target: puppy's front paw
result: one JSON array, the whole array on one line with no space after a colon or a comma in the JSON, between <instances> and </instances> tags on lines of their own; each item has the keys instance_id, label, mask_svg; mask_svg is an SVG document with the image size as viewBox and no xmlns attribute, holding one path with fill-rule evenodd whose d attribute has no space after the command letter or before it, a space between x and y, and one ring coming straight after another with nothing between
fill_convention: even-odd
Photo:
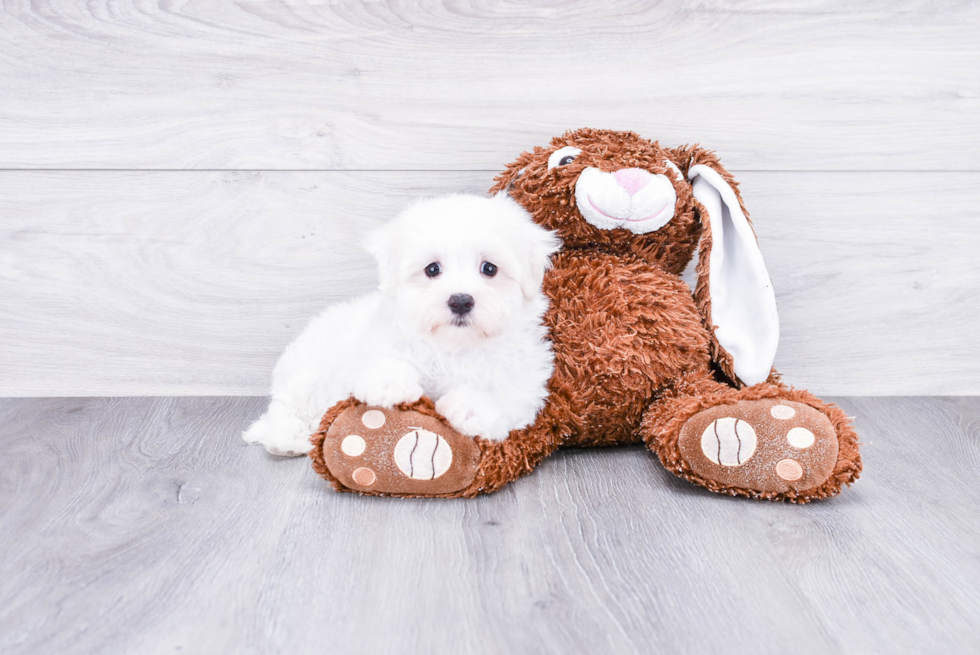
<instances>
[{"instance_id":1,"label":"puppy's front paw","mask_svg":"<svg viewBox=\"0 0 980 655\"><path fill-rule=\"evenodd\" d=\"M506 439L510 431L502 414L491 396L482 392L463 389L456 389L442 396L436 403L436 410L445 417L456 430L468 436L479 436L485 439L499 441Z\"/></svg>"},{"instance_id":2,"label":"puppy's front paw","mask_svg":"<svg viewBox=\"0 0 980 655\"><path fill-rule=\"evenodd\" d=\"M423 394L417 371L409 364L395 360L387 360L367 366L355 379L352 393L356 399L366 404L390 408L397 404L414 402L420 399Z\"/></svg>"},{"instance_id":3,"label":"puppy's front paw","mask_svg":"<svg viewBox=\"0 0 980 655\"><path fill-rule=\"evenodd\" d=\"M309 440L311 433L310 425L298 417L274 419L263 417L251 425L242 435L243 439L249 443L261 443L269 453L279 456L301 456L306 454L312 446Z\"/></svg>"}]
</instances>

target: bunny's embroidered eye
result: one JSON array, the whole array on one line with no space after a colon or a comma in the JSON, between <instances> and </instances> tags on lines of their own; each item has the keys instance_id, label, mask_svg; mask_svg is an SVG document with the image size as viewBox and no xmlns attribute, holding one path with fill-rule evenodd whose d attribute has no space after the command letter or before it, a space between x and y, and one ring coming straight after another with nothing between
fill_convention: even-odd
<instances>
[{"instance_id":1,"label":"bunny's embroidered eye","mask_svg":"<svg viewBox=\"0 0 980 655\"><path fill-rule=\"evenodd\" d=\"M551 154L548 161L548 170L552 169L558 166L564 166L571 163L581 152L581 149L571 146L565 146Z\"/></svg>"},{"instance_id":2,"label":"bunny's embroidered eye","mask_svg":"<svg viewBox=\"0 0 980 655\"><path fill-rule=\"evenodd\" d=\"M441 267L439 263L433 262L426 266L424 270L426 275L430 278L437 277L441 272Z\"/></svg>"},{"instance_id":3,"label":"bunny's embroidered eye","mask_svg":"<svg viewBox=\"0 0 980 655\"><path fill-rule=\"evenodd\" d=\"M488 262L483 262L481 269L482 274L488 277L493 277L498 273L498 268L495 264Z\"/></svg>"}]
</instances>

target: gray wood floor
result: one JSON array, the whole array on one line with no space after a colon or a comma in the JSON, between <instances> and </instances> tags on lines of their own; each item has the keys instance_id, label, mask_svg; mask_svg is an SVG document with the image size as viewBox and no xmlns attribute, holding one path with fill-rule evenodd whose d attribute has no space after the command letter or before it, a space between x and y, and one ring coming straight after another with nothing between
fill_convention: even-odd
<instances>
[{"instance_id":1,"label":"gray wood floor","mask_svg":"<svg viewBox=\"0 0 980 655\"><path fill-rule=\"evenodd\" d=\"M866 473L853 489L835 499L802 507L740 500L708 494L672 477L642 448L562 451L529 476L493 496L467 501L377 499L333 493L303 459L276 459L239 441L238 432L262 410L261 397L0 399L0 653L540 653L763 652L828 653L965 652L980 650L980 398L838 398L856 421L863 438Z\"/></svg>"}]
</instances>

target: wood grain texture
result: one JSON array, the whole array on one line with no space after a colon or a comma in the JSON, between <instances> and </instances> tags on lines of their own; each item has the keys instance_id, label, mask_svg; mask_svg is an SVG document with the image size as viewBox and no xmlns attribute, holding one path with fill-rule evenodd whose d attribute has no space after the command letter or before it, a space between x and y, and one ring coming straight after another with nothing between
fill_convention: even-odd
<instances>
[{"instance_id":1,"label":"wood grain texture","mask_svg":"<svg viewBox=\"0 0 980 655\"><path fill-rule=\"evenodd\" d=\"M237 433L262 411L262 399L220 398L94 399L9 399L0 401L0 646L7 655L45 653L417 653L649 653L653 652L816 653L974 652L980 648L980 532L976 471L980 461L980 398L839 398L844 409L855 416L864 443L865 473L855 486L836 499L800 507L710 495L668 474L642 447L561 451L530 476L489 497L448 501L367 498L331 492L303 459L278 459L241 442Z\"/></svg>"},{"instance_id":2,"label":"wood grain texture","mask_svg":"<svg viewBox=\"0 0 980 655\"><path fill-rule=\"evenodd\" d=\"M697 141L723 152L727 166L745 170L980 170L980 5L973 2L883 1L857 4L838 0L724 2L508 3L461 0L442 2L266 2L258 0L200 2L4 0L0 14L0 168L413 169L493 169L564 130L584 126L627 129L673 144Z\"/></svg>"},{"instance_id":3,"label":"wood grain texture","mask_svg":"<svg viewBox=\"0 0 980 655\"><path fill-rule=\"evenodd\" d=\"M490 182L483 173L279 172L0 172L0 177L0 297L0 396L266 394L276 357L311 318L329 303L371 290L377 282L373 261L358 247L362 236L417 196L462 190L482 193ZM980 317L980 271L975 263L980 187L977 174L849 173L745 173L739 176L776 289L783 335L776 362L788 382L824 394L980 394L980 344L971 334Z\"/></svg>"}]
</instances>

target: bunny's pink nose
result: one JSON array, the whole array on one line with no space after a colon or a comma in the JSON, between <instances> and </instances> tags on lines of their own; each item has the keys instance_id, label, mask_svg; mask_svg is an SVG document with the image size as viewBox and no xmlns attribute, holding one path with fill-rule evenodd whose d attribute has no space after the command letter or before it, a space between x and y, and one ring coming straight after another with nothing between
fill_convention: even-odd
<instances>
[{"instance_id":1,"label":"bunny's pink nose","mask_svg":"<svg viewBox=\"0 0 980 655\"><path fill-rule=\"evenodd\" d=\"M619 169L613 173L614 177L618 184L632 196L644 188L651 180L653 176L645 170L638 168Z\"/></svg>"}]
</instances>

